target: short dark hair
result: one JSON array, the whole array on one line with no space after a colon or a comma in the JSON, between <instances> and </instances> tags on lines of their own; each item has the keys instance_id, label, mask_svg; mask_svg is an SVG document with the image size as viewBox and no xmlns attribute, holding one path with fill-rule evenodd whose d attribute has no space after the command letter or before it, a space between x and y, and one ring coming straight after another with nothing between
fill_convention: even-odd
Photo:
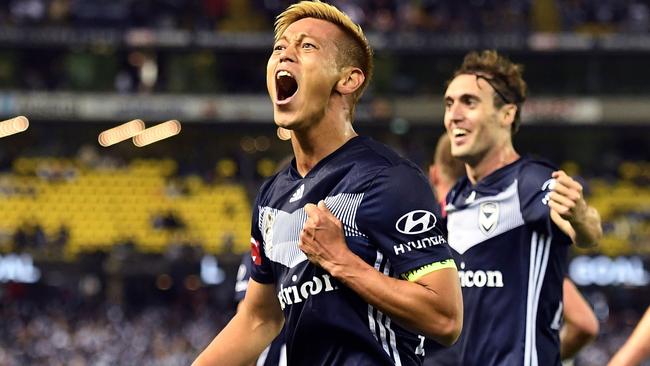
<instances>
[{"instance_id":1,"label":"short dark hair","mask_svg":"<svg viewBox=\"0 0 650 366\"><path fill-rule=\"evenodd\" d=\"M452 79L448 81L448 85L455 78L460 75L467 74L474 75L478 78L484 79L487 83L491 85L495 92L493 100L495 108L500 108L506 104L513 104L517 106L517 110L515 116L514 121L511 127L512 134L517 133L521 120L521 112L522 106L526 99L527 93L527 86L522 77L523 71L523 65L514 63L506 57L499 54L494 50L485 50L480 52L475 51L468 53L465 57L462 65L456 70Z\"/></svg>"}]
</instances>

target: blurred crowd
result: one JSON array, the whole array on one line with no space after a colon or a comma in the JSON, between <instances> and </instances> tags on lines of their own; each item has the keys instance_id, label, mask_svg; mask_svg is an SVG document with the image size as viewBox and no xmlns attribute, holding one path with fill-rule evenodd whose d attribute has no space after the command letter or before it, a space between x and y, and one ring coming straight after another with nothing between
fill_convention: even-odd
<instances>
[{"instance_id":1,"label":"blurred crowd","mask_svg":"<svg viewBox=\"0 0 650 366\"><path fill-rule=\"evenodd\" d=\"M173 366L188 365L222 328L232 315L232 308L223 310L205 303L192 307L174 305L160 306L150 304L133 308L102 302L89 306L70 299L71 295L59 294L57 299L51 301L7 300L10 296L0 297L0 316L3 320L3 325L0 329L0 365L7 366L32 365L67 366L142 365ZM637 310L609 311L607 302L601 293L596 293L589 297L600 319L600 334L596 341L579 353L575 360L575 366L604 366L628 337L641 315ZM60 300L68 296L67 305Z\"/></svg>"},{"instance_id":2,"label":"blurred crowd","mask_svg":"<svg viewBox=\"0 0 650 366\"><path fill-rule=\"evenodd\" d=\"M606 315L608 316L604 319L600 319L600 329L599 334L595 341L587 346L579 352L575 359L575 366L595 366L606 365L616 352L618 351L628 338L641 317L642 313L629 309ZM606 304L602 301L599 303L592 304L597 312L599 306ZM640 366L646 366L650 365L650 360L640 364Z\"/></svg>"},{"instance_id":3,"label":"blurred crowd","mask_svg":"<svg viewBox=\"0 0 650 366\"><path fill-rule=\"evenodd\" d=\"M572 0L568 1L550 0L465 0L461 1L445 0L332 0L331 2L345 11L357 22L369 30L383 32L394 31L475 32L566 31L605 32L644 32L648 30L649 13L648 2L640 0ZM0 3L0 23L58 25L105 27L146 27L164 29L208 30L225 31L249 31L268 30L275 16L294 1L280 0L112 0L11 0Z\"/></svg>"},{"instance_id":4,"label":"blurred crowd","mask_svg":"<svg viewBox=\"0 0 650 366\"><path fill-rule=\"evenodd\" d=\"M123 93L176 93L199 94L227 93L258 94L264 92L264 71L270 48L273 19L293 1L279 0L0 0L0 29L6 30L0 38L0 50L0 89L40 91L49 90L112 92ZM638 35L645 35L650 29L650 7L646 0L573 0L569 1L547 0L332 0L366 30L377 51L374 80L364 98L369 101L384 95L424 93L440 93L440 88L452 72L459 56L450 51L474 47L511 47L520 51L528 50L528 35L539 32L555 32L632 35L631 41L620 44L623 48L636 45ZM516 61L526 64L526 76L532 91L545 93L561 91L566 94L586 93L595 94L646 92L646 85L640 81L636 71L648 62L646 53L637 52L635 58L609 53L605 56L571 52L569 56L553 55L552 63L538 55L517 55ZM164 42L169 40L181 42L175 47L141 47L141 42ZM383 43L373 33L412 39L411 43L387 40ZM614 72L603 72L611 64L620 65ZM442 40L434 37L449 34L456 35ZM479 35L491 40L477 44ZM428 43L425 47L414 46L413 42ZM240 39L242 32L257 32ZM196 32L179 34L168 30ZM91 33L87 28L101 29ZM403 45L408 52L399 51ZM415 49L419 57L412 57Z\"/></svg>"},{"instance_id":5,"label":"blurred crowd","mask_svg":"<svg viewBox=\"0 0 650 366\"><path fill-rule=\"evenodd\" d=\"M227 316L208 309L195 313L169 307L147 307L130 316L125 315L121 307L105 305L79 312L62 306L27 303L23 302L0 306L0 316L3 320L3 325L0 329L0 364L6 366L36 365L65 366L152 365L164 366L189 365L201 349L205 347L227 320Z\"/></svg>"}]
</instances>

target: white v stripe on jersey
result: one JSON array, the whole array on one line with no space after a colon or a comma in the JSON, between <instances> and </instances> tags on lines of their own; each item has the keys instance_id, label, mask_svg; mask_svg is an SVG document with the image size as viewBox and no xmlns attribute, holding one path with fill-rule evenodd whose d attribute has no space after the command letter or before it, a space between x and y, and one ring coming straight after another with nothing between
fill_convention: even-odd
<instances>
[{"instance_id":1,"label":"white v stripe on jersey","mask_svg":"<svg viewBox=\"0 0 650 366\"><path fill-rule=\"evenodd\" d=\"M264 240L264 248L266 256L272 261L292 268L307 260L306 256L298 247L300 234L307 219L305 209L301 208L290 213L269 207L259 207L258 225ZM346 237L368 237L358 229L356 222L356 214L363 197L363 193L341 193L334 196L325 198L325 202L332 214L340 220Z\"/></svg>"},{"instance_id":2,"label":"white v stripe on jersey","mask_svg":"<svg viewBox=\"0 0 650 366\"><path fill-rule=\"evenodd\" d=\"M536 342L536 328L537 314L541 290L546 272L551 244L551 235L547 238L533 231L531 241L528 288L527 297L524 360L524 366L538 366L538 360Z\"/></svg>"}]
</instances>

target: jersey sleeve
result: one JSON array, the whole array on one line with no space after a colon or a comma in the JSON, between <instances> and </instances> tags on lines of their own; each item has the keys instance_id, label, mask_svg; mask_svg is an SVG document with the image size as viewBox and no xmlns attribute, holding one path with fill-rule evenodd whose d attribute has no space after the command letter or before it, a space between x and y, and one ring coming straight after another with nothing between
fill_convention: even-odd
<instances>
[{"instance_id":1,"label":"jersey sleeve","mask_svg":"<svg viewBox=\"0 0 650 366\"><path fill-rule=\"evenodd\" d=\"M247 290L250 277L250 273L252 261L251 254L244 254L237 273L235 285L235 291L234 298L235 302L239 302L244 299Z\"/></svg>"},{"instance_id":2,"label":"jersey sleeve","mask_svg":"<svg viewBox=\"0 0 650 366\"><path fill-rule=\"evenodd\" d=\"M260 227L260 208L259 203L261 192L256 199L255 202L252 215L251 232L251 272L250 277L260 283L268 284L276 282L272 270L271 263L265 253L264 248L265 245Z\"/></svg>"},{"instance_id":3,"label":"jersey sleeve","mask_svg":"<svg viewBox=\"0 0 650 366\"><path fill-rule=\"evenodd\" d=\"M551 177L554 169L551 165L539 162L530 162L522 167L519 175L518 188L521 210L524 221L528 224L556 237L561 237L570 244L571 239L558 228L553 222L550 216L550 207L548 206L549 196L555 184L555 179Z\"/></svg>"},{"instance_id":4,"label":"jersey sleeve","mask_svg":"<svg viewBox=\"0 0 650 366\"><path fill-rule=\"evenodd\" d=\"M366 234L371 245L375 245L380 252L388 258L395 273L409 280L414 280L428 273L441 268L455 267L451 254L446 245L446 237L436 214L436 202L429 183L419 169L407 163L403 163L385 169L377 175L364 195L357 220L360 230Z\"/></svg>"}]
</instances>

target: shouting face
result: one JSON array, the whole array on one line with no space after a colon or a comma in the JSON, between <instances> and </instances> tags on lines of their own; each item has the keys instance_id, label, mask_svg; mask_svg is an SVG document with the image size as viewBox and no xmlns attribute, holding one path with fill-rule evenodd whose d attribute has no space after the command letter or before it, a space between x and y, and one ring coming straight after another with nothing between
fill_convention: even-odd
<instances>
[{"instance_id":1,"label":"shouting face","mask_svg":"<svg viewBox=\"0 0 650 366\"><path fill-rule=\"evenodd\" d=\"M338 50L335 42L344 34L336 25L323 20L312 18L303 18L291 24L279 38L274 45L272 53L267 64L267 88L271 99L273 103L275 123L279 126L294 130L308 127L321 119L327 110L330 98L340 75L337 59Z\"/></svg>"}]
</instances>

